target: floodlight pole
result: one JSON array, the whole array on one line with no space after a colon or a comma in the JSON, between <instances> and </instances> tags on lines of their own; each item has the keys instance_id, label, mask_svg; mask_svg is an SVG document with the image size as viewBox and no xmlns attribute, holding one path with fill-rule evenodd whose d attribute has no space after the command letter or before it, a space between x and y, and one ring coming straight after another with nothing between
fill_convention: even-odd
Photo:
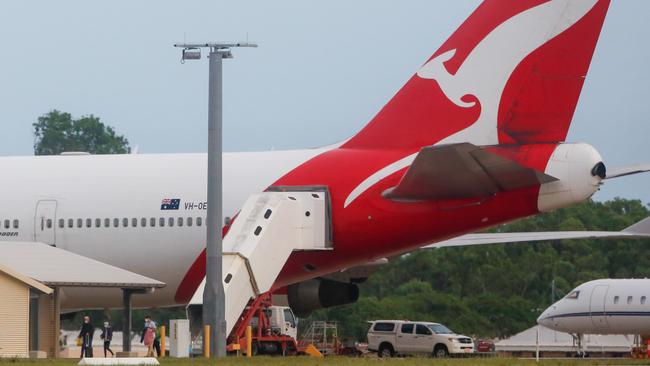
<instances>
[{"instance_id":1,"label":"floodlight pole","mask_svg":"<svg viewBox=\"0 0 650 366\"><path fill-rule=\"evenodd\" d=\"M185 43L173 45L184 49L184 60L186 50L197 50L201 48L209 48L209 94L208 117L208 153L207 208L206 281L203 296L203 325L210 325L210 344L203 347L210 347L210 355L217 358L226 356L226 341L225 298L222 263L223 252L222 241L222 82L222 62L224 58L233 58L229 48L238 47L257 47L257 44L243 43L214 43L192 44ZM196 54L186 59L197 59Z\"/></svg>"}]
</instances>

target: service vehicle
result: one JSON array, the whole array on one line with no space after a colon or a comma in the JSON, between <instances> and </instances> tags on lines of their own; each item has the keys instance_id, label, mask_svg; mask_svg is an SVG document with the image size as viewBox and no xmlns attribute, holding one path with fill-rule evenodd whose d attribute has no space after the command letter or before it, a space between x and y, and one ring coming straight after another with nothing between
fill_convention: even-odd
<instances>
[{"instance_id":1,"label":"service vehicle","mask_svg":"<svg viewBox=\"0 0 650 366\"><path fill-rule=\"evenodd\" d=\"M368 350L378 353L378 357L392 357L396 355L415 354L429 354L435 357L446 357L451 355L470 354L474 353L474 343L472 338L462 335L458 335L442 324L432 322L399 320L378 320L372 321L367 335L368 339Z\"/></svg>"}]
</instances>

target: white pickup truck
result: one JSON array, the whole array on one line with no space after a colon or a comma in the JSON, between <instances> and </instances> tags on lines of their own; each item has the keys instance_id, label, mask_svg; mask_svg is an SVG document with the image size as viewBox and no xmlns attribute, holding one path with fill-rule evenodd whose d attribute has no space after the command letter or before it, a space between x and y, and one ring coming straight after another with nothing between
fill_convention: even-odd
<instances>
[{"instance_id":1,"label":"white pickup truck","mask_svg":"<svg viewBox=\"0 0 650 366\"><path fill-rule=\"evenodd\" d=\"M367 335L368 339L368 349L378 353L378 357L392 357L398 354L427 354L437 357L446 357L450 355L467 354L474 353L474 341L469 337L456 334L443 325L437 323L416 321L394 320L377 320L372 322Z\"/></svg>"}]
</instances>

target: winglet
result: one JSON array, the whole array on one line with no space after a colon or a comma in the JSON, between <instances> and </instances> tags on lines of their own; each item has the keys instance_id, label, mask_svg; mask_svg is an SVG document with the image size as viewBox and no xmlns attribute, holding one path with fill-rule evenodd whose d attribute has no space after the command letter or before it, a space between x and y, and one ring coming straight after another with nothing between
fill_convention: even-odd
<instances>
[{"instance_id":1,"label":"winglet","mask_svg":"<svg viewBox=\"0 0 650 366\"><path fill-rule=\"evenodd\" d=\"M650 217L648 217L622 230L623 232L637 234L646 234L650 235Z\"/></svg>"}]
</instances>

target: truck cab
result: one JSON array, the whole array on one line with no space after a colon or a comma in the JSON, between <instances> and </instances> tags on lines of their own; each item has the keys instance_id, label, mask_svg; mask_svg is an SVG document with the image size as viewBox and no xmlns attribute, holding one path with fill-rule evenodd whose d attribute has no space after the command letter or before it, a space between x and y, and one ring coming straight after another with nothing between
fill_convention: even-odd
<instances>
[{"instance_id":1,"label":"truck cab","mask_svg":"<svg viewBox=\"0 0 650 366\"><path fill-rule=\"evenodd\" d=\"M469 337L456 334L442 324L431 322L399 320L377 320L372 322L368 332L368 349L378 353L379 357L390 357L400 354L427 354L437 357L446 357L450 355L467 354L474 353L474 341Z\"/></svg>"}]
</instances>

